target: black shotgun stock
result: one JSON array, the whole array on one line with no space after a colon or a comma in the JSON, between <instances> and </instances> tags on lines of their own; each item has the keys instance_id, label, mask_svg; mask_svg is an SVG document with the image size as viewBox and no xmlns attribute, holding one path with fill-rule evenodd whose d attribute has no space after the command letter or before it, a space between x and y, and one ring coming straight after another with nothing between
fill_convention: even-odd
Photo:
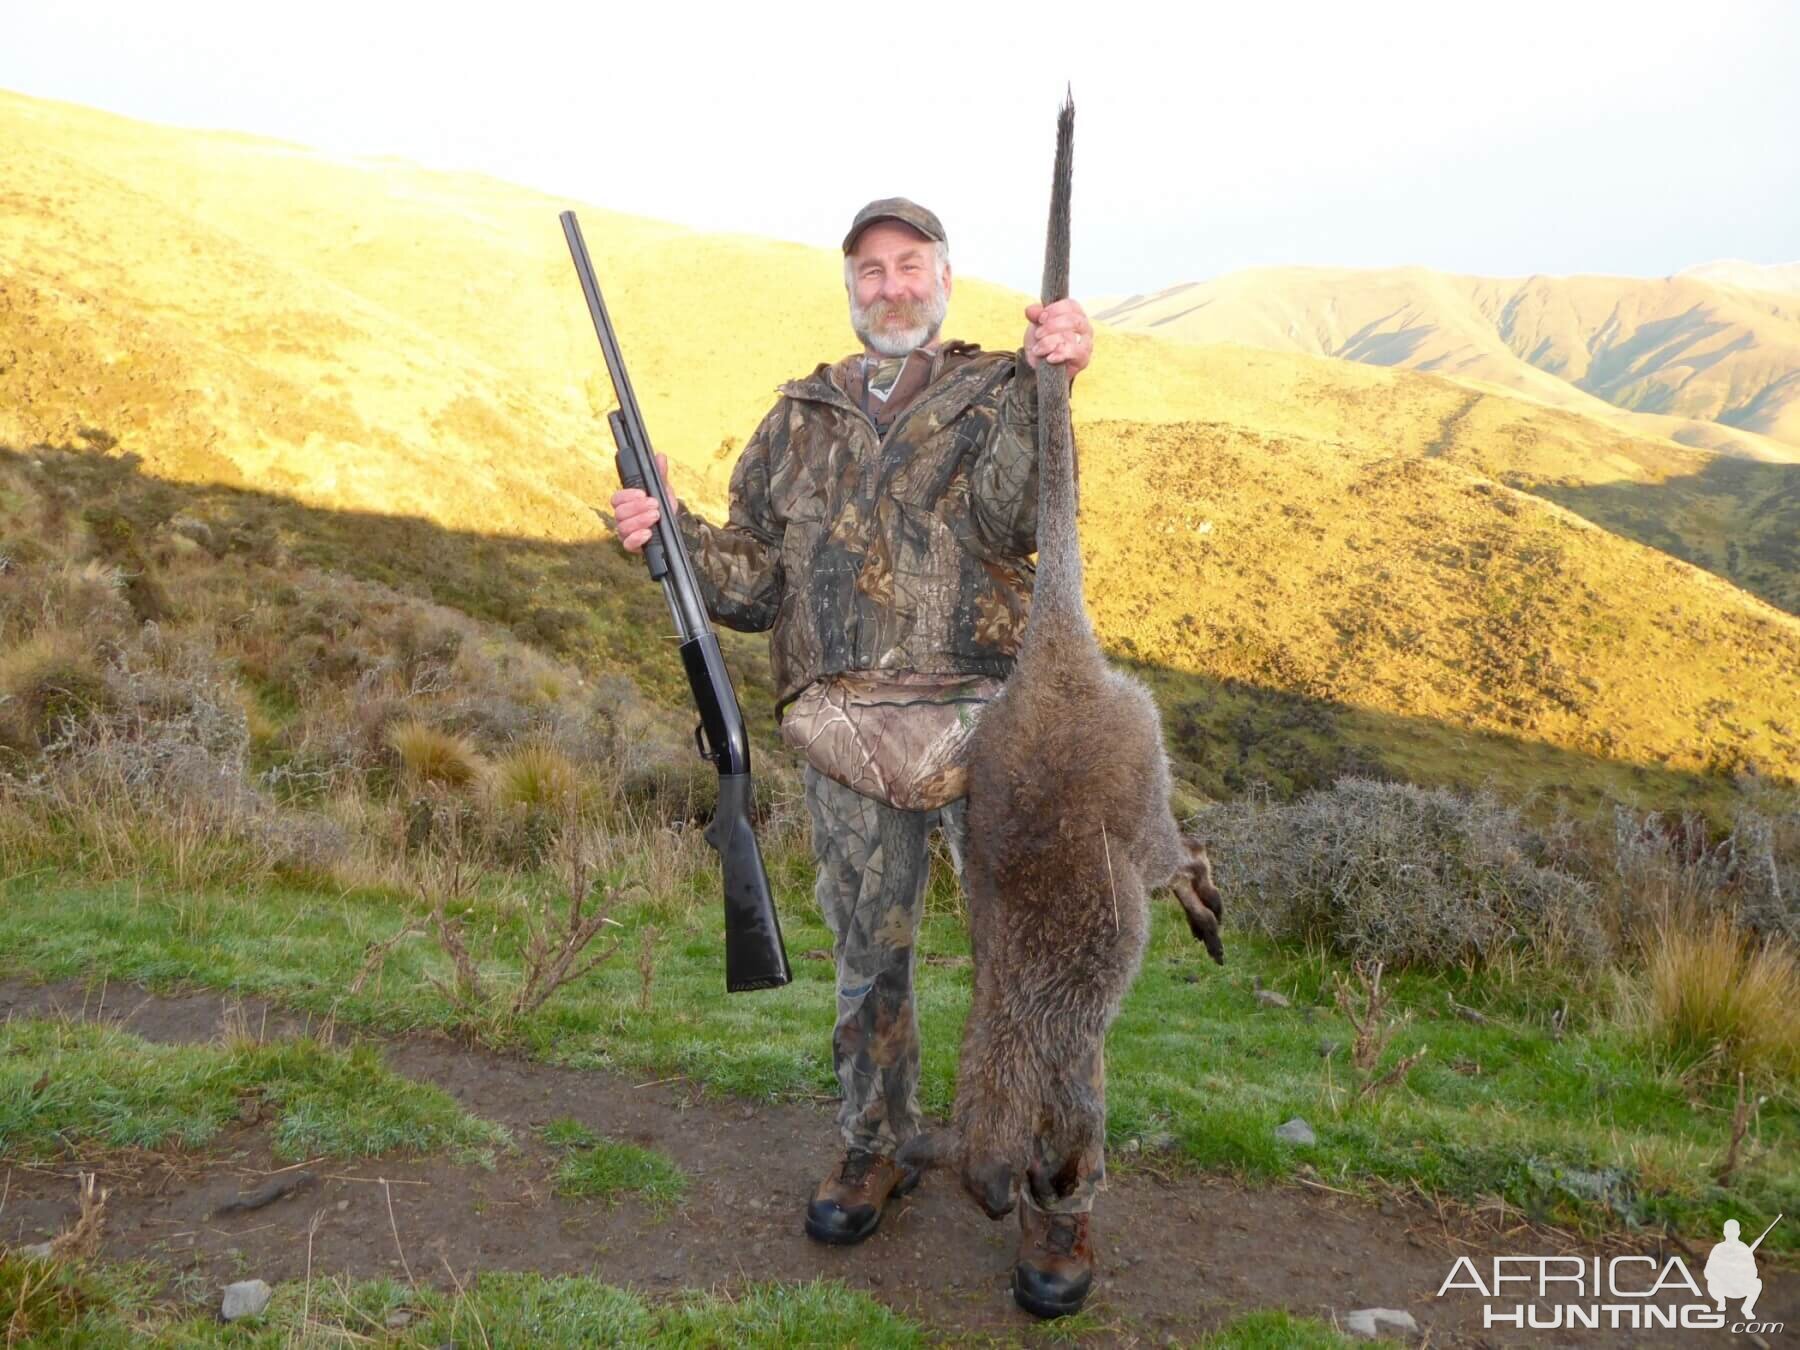
<instances>
[{"instance_id":1,"label":"black shotgun stock","mask_svg":"<svg viewBox=\"0 0 1800 1350\"><path fill-rule=\"evenodd\" d=\"M649 492L661 512L643 552L652 578L662 582L681 640L680 653L700 718L695 735L699 753L719 770L719 803L704 838L720 853L724 883L727 991L736 992L789 984L791 974L761 854L751 826L752 790L749 751L741 711L662 480L575 214L565 210L559 216L620 407L608 417L617 449L617 465L622 486Z\"/></svg>"}]
</instances>

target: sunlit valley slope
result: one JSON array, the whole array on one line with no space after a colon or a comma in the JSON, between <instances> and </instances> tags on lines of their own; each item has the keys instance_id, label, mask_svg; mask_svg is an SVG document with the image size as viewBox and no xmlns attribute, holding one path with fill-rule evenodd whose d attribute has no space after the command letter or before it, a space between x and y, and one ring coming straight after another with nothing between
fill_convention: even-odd
<instances>
[{"instance_id":1,"label":"sunlit valley slope","mask_svg":"<svg viewBox=\"0 0 1800 1350\"><path fill-rule=\"evenodd\" d=\"M1675 442L1664 416L1647 432L1590 394L1554 407L1510 391L1506 379L1456 380L1291 350L1186 344L1113 327L1075 390L1090 601L1107 645L1154 675L1183 771L1216 791L1268 772L1290 788L1354 766L1438 781L1588 779L1614 793L1677 793L1689 778L1744 770L1800 780L1800 494L1784 441L1794 406L1765 395L1760 427L1729 455ZM678 491L718 518L735 450L770 404L777 384L851 349L835 252L762 239L702 234L484 178L332 156L243 135L163 129L64 104L0 94L8 172L0 180L0 446L66 445L141 456L145 473L185 483L241 484L322 509L414 516L447 528L611 549L593 512L616 488L602 415L610 396L555 214L577 206L656 445L671 455ZM959 276L948 331L995 348L1017 344L1025 296ZM1280 740L1309 751L1270 758Z\"/></svg>"}]
</instances>

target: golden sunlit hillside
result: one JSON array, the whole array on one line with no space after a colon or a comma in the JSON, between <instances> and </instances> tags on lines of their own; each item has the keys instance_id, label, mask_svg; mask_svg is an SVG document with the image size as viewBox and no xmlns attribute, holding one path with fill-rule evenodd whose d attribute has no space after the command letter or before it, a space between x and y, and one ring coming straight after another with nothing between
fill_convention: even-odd
<instances>
[{"instance_id":1,"label":"golden sunlit hillside","mask_svg":"<svg viewBox=\"0 0 1800 1350\"><path fill-rule=\"evenodd\" d=\"M0 130L12 152L0 188L0 444L90 446L141 455L145 473L190 483L241 484L319 508L417 516L453 529L576 543L603 537L591 510L616 488L603 415L611 397L555 214L577 206L655 442L673 458L677 490L717 517L734 453L784 381L852 348L836 251L760 239L700 234L484 178L326 155L240 135L159 128L64 104L0 93ZM1113 330L1075 389L1091 604L1112 649L1160 667L1184 708L1241 687L1332 704L1354 723L1361 761L1432 780L1565 772L1564 755L1607 775L1761 773L1800 781L1800 620L1794 538L1773 528L1800 515L1789 465L1727 458L1489 387L1291 351L1192 345ZM948 332L1002 348L1018 342L1025 296L959 276ZM1229 708L1192 713L1214 729Z\"/></svg>"},{"instance_id":2,"label":"golden sunlit hillside","mask_svg":"<svg viewBox=\"0 0 1800 1350\"><path fill-rule=\"evenodd\" d=\"M1410 268L1371 270L1288 267L1255 268L1114 303L1101 312L1114 325L1190 342L1233 342L1452 376L1609 421L1633 434L1774 462L1800 463L1800 296L1741 290L1752 283L1780 290L1784 269L1742 265L1660 279L1594 276L1493 279Z\"/></svg>"}]
</instances>

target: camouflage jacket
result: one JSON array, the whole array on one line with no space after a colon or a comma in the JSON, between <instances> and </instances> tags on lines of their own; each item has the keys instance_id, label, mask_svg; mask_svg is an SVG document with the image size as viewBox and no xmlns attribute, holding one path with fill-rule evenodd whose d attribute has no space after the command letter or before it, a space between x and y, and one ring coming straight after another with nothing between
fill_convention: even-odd
<instances>
[{"instance_id":1,"label":"camouflage jacket","mask_svg":"<svg viewBox=\"0 0 1800 1350\"><path fill-rule=\"evenodd\" d=\"M680 507L678 521L714 620L742 631L769 631L778 711L818 678L843 671L885 670L1006 676L1022 637L1033 579L1037 497L1035 380L1020 353L985 353L972 343L946 342L927 386L879 438L874 423L845 392L850 359L789 382L740 455L731 478L729 524L717 527Z\"/></svg>"}]
</instances>

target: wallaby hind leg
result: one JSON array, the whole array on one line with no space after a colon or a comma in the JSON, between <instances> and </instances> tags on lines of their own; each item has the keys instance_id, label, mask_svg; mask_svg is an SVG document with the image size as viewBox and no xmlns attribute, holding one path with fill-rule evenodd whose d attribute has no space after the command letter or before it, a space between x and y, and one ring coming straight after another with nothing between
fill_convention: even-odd
<instances>
[{"instance_id":1,"label":"wallaby hind leg","mask_svg":"<svg viewBox=\"0 0 1800 1350\"><path fill-rule=\"evenodd\" d=\"M1084 1196L1090 1201L1104 1170L1105 1102L1103 1047L1097 1042L1083 1054L1078 1046L1067 1047L1073 1052L1059 1066L1057 1074L1048 1085L1050 1099L1042 1127L1032 1142L1032 1161L1027 1173L1033 1201L1041 1208L1068 1208L1070 1201Z\"/></svg>"},{"instance_id":2,"label":"wallaby hind leg","mask_svg":"<svg viewBox=\"0 0 1800 1350\"><path fill-rule=\"evenodd\" d=\"M962 1184L988 1218L999 1218L1012 1211L1024 1171L1039 1113L1045 1069L1033 1043L1002 1009L989 1008L976 1039L967 1046L958 1085L956 1123L962 1146Z\"/></svg>"}]
</instances>

